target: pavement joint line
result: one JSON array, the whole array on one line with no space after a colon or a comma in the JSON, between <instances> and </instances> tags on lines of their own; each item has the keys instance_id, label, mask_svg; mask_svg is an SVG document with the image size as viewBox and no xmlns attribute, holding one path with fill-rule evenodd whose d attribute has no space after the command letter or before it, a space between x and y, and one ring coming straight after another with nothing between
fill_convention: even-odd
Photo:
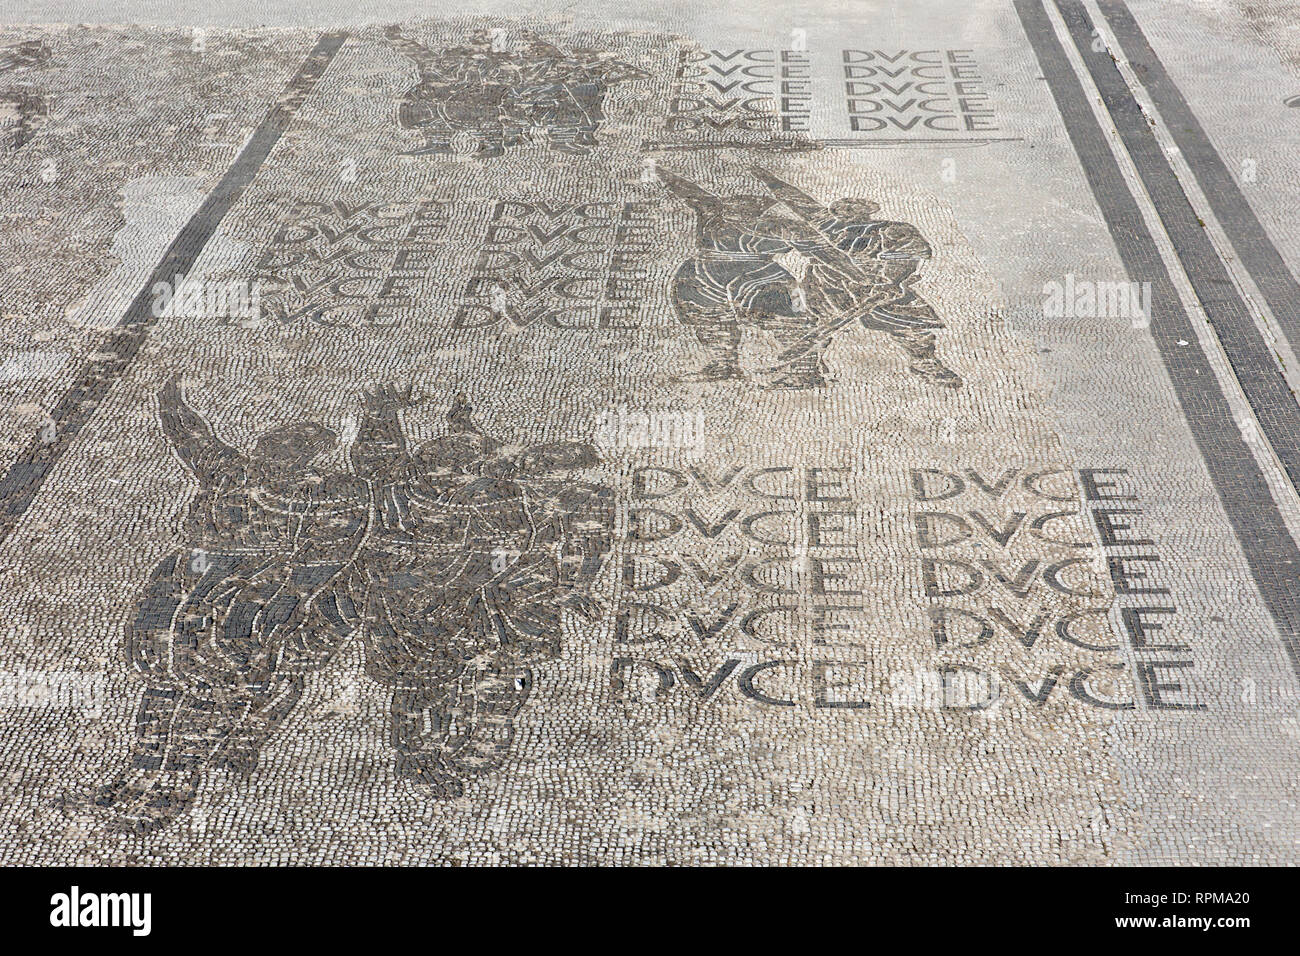
<instances>
[{"instance_id":1,"label":"pavement joint line","mask_svg":"<svg viewBox=\"0 0 1300 956\"><path fill-rule=\"evenodd\" d=\"M1300 282L1286 265L1268 233L1180 91L1123 0L1095 0L1135 74L1161 115L1164 123L1243 265L1260 291L1293 351L1300 350Z\"/></svg>"},{"instance_id":2,"label":"pavement joint line","mask_svg":"<svg viewBox=\"0 0 1300 956\"><path fill-rule=\"evenodd\" d=\"M1172 125L1159 108L1142 80L1147 68L1144 64L1134 65L1124 52L1119 39L1096 0L1084 0L1084 5L1092 17L1094 25L1114 55L1119 70L1137 101L1152 122L1152 130L1192 207L1205 224L1207 236L1227 270L1239 296L1248 309L1268 347L1274 352L1281 372L1293 394L1300 394L1300 362L1267 297L1237 252L1233 239L1221 222L1203 186L1173 134ZM1265 242L1272 244L1261 225L1259 232Z\"/></svg>"},{"instance_id":3,"label":"pavement joint line","mask_svg":"<svg viewBox=\"0 0 1300 956\"><path fill-rule=\"evenodd\" d=\"M1204 304L1198 297L1184 262L1180 259L1172 238L1164 228L1153 198L1137 169L1134 158L1126 149L1118 130L1110 128L1110 118L1101 95L1083 61L1081 53L1071 44L1066 44L1063 51L1081 83L1095 119L1104 131L1128 189L1137 198L1144 220L1180 298L1184 309L1197 332L1197 339L1215 373L1219 386L1230 406L1233 420L1243 428L1250 419L1259 428L1255 409L1242 389L1223 344L1217 336ZM1275 450L1259 429L1260 440L1247 443L1295 540L1300 541L1300 497ZM1225 237L1221 243L1211 234L1210 239L1240 294L1245 298L1248 278L1232 268L1230 246ZM1066 34L1060 12L1048 6L1047 13L1061 36ZM1255 324L1270 346L1288 348L1284 341L1279 343L1268 328ZM1212 211L1200 205L1189 195L1197 212L1209 218L1207 224L1215 224ZM1110 41L1108 32L1103 24L1097 29L1103 40ZM1139 98L1140 105L1150 114L1155 108ZM1196 186L1184 177L1179 181L1195 191ZM1130 88L1137 96L1137 89L1129 79ZM1121 62L1121 74L1128 78ZM1119 48L1108 43L1112 51Z\"/></svg>"},{"instance_id":4,"label":"pavement joint line","mask_svg":"<svg viewBox=\"0 0 1300 956\"><path fill-rule=\"evenodd\" d=\"M1294 584L1300 572L1300 550L1290 533L1258 465L1234 421L1228 401L1219 386L1136 200L1125 184L1117 161L1075 74L1041 0L1016 0L1015 8L1050 89L1075 152L1131 280L1152 282L1154 289L1150 329L1190 429L1249 566L1257 588L1275 622L1293 670L1300 676L1300 597Z\"/></svg>"},{"instance_id":5,"label":"pavement joint line","mask_svg":"<svg viewBox=\"0 0 1300 956\"><path fill-rule=\"evenodd\" d=\"M1293 486L1300 489L1300 408L1246 305L1237 294L1226 266L1220 259L1167 160L1141 108L1122 77L1109 50L1092 49L1093 23L1080 0L1056 0L1056 5L1090 73L1170 239L1230 361L1237 380L1250 403L1261 428L1284 467Z\"/></svg>"}]
</instances>

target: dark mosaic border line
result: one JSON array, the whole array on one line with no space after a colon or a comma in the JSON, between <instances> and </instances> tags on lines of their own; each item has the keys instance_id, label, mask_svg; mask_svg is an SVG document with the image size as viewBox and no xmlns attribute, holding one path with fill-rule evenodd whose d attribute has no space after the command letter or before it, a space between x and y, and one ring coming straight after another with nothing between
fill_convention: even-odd
<instances>
[{"instance_id":1,"label":"dark mosaic border line","mask_svg":"<svg viewBox=\"0 0 1300 956\"><path fill-rule=\"evenodd\" d=\"M93 417L112 386L132 364L157 319L152 313L154 284L169 281L178 273L186 275L226 214L240 198L347 38L346 32L331 32L323 35L221 179L175 238L116 326L49 414L54 424L53 440L47 441L37 433L0 480L0 543L8 538L30 506L51 471L72 444L82 427Z\"/></svg>"},{"instance_id":2,"label":"dark mosaic border line","mask_svg":"<svg viewBox=\"0 0 1300 956\"><path fill-rule=\"evenodd\" d=\"M1073 71L1040 0L1015 0L1015 8L1042 70L1086 178L1131 281L1152 283L1150 330L1192 434L1242 548L1257 587L1276 624L1295 673L1300 677L1300 551L1288 530L1260 470L1236 423L1135 199L1128 188L1080 82ZM1084 48L1092 41L1089 23Z\"/></svg>"},{"instance_id":3,"label":"dark mosaic border line","mask_svg":"<svg viewBox=\"0 0 1300 956\"><path fill-rule=\"evenodd\" d=\"M1150 124L1107 48L1093 49L1094 25L1080 0L1054 0L1147 191L1164 228L1263 431L1283 465L1294 488L1300 489L1300 410L1272 349L1268 346L1164 154Z\"/></svg>"},{"instance_id":4,"label":"dark mosaic border line","mask_svg":"<svg viewBox=\"0 0 1300 956\"><path fill-rule=\"evenodd\" d=\"M1110 25L1139 81L1147 90L1236 253L1264 297L1293 350L1300 355L1300 283L1288 267L1226 165L1125 4L1120 0L1097 0L1100 9Z\"/></svg>"}]
</instances>

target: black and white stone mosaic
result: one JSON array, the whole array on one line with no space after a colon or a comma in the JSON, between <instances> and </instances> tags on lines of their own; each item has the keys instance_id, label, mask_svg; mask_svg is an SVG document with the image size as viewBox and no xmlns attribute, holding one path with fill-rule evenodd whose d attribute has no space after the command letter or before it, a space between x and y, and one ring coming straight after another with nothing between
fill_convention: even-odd
<instances>
[{"instance_id":1,"label":"black and white stone mosaic","mask_svg":"<svg viewBox=\"0 0 1300 956\"><path fill-rule=\"evenodd\" d=\"M1194 176L1219 183L1233 129L1190 79L1166 20L1135 3L1019 0L977 28L945 23L926 0L879 35L821 13L806 25L517 16L472 15L328 28L12 27L0 31L0 780L0 859L7 863L425 864L564 863L1295 863L1300 834L1296 804L1300 501L1292 482L1289 289L1300 240L1271 210L1300 191L1300 169L1279 157L1277 200L1215 195L1214 234L1187 231L1208 203L1183 191L1163 126L1136 124L1148 94L1184 120L1176 132ZM1094 18L1117 34L1125 59L1090 47ZM1254 43L1273 28L1229 18ZM1270 313L1257 326L1247 278Z\"/></svg>"}]
</instances>

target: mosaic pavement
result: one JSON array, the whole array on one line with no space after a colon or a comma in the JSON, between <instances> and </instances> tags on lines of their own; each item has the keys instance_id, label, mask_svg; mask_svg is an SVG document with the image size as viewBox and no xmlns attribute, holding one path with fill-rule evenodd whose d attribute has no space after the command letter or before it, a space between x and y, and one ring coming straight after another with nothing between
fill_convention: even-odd
<instances>
[{"instance_id":1,"label":"mosaic pavement","mask_svg":"<svg viewBox=\"0 0 1300 956\"><path fill-rule=\"evenodd\" d=\"M225 10L138 24L0 28L0 692L0 860L5 863L1284 864L1300 861L1300 726L1299 267L1300 9L1291 2L1036 0L867 4L850 18L831 4L752 9L502 3L428 15L394 0L365 11ZM24 3L14 20L58 24L88 16L71 5Z\"/></svg>"}]
</instances>

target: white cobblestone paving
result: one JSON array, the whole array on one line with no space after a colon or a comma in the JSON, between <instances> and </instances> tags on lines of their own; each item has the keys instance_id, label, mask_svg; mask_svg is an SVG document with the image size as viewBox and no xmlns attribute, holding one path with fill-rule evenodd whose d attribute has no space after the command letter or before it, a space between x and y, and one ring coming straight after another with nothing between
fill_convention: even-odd
<instances>
[{"instance_id":1,"label":"white cobblestone paving","mask_svg":"<svg viewBox=\"0 0 1300 956\"><path fill-rule=\"evenodd\" d=\"M223 6L125 10L114 24L74 4L22 0L0 32L0 862L8 864L713 864L1295 864L1299 859L1300 502L1296 487L1300 157L1300 7L1286 2L1059 0L774 5L450 4L431 20L419 4Z\"/></svg>"}]
</instances>

